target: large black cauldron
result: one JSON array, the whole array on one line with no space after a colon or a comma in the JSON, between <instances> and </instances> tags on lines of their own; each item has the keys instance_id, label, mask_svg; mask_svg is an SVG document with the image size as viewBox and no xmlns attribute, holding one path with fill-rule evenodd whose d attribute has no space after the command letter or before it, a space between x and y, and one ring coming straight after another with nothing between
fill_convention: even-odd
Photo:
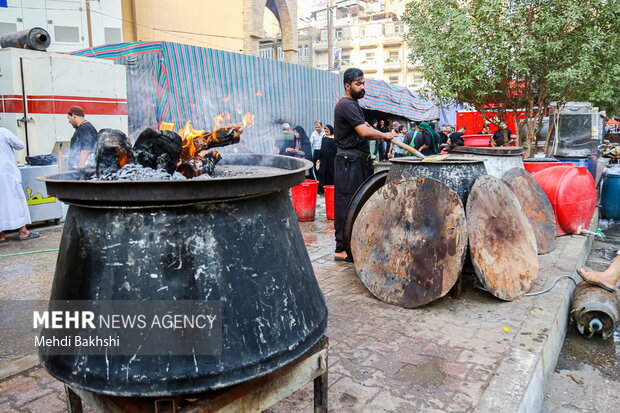
<instances>
[{"instance_id":1,"label":"large black cauldron","mask_svg":"<svg viewBox=\"0 0 620 413\"><path fill-rule=\"evenodd\" d=\"M289 196L288 188L304 181L304 171L312 165L308 161L282 156L228 156L221 163L283 167L280 174L206 180L150 182L78 182L72 174L61 174L45 178L49 193L71 203L65 223L51 296L51 300L221 300L223 319L221 356L65 356L41 354L43 364L49 373L67 384L100 393L124 396L155 396L192 393L224 387L265 374L298 357L316 343L326 330L327 308L313 271Z\"/></svg>"}]
</instances>

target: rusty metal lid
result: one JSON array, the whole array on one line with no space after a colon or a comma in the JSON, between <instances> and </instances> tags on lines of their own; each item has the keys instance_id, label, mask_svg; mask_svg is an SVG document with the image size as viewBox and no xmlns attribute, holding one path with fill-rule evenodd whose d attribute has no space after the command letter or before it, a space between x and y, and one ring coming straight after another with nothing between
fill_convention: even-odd
<instances>
[{"instance_id":1,"label":"rusty metal lid","mask_svg":"<svg viewBox=\"0 0 620 413\"><path fill-rule=\"evenodd\" d=\"M354 224L351 248L359 278L376 297L385 302L407 308L414 308L431 302L445 295L454 285L461 273L467 251L467 230L464 207L459 196L444 184L431 178L419 177L392 181L376 191L362 208Z\"/></svg>"},{"instance_id":2,"label":"rusty metal lid","mask_svg":"<svg viewBox=\"0 0 620 413\"><path fill-rule=\"evenodd\" d=\"M463 153L479 155L503 156L507 156L524 155L524 147L476 147L458 146L449 151L452 153Z\"/></svg>"},{"instance_id":3,"label":"rusty metal lid","mask_svg":"<svg viewBox=\"0 0 620 413\"><path fill-rule=\"evenodd\" d=\"M551 203L541 187L535 179L525 170L521 168L512 168L506 172L502 179L512 190L516 196L528 219L531 225L535 235L539 254L545 254L554 250L556 246L556 225L554 212Z\"/></svg>"},{"instance_id":4,"label":"rusty metal lid","mask_svg":"<svg viewBox=\"0 0 620 413\"><path fill-rule=\"evenodd\" d=\"M484 287L492 294L501 299L509 301L516 300L531 289L538 274L539 267L535 234L517 198L508 185L501 180L489 175L483 175L477 179L469 195L466 208L470 255L475 271Z\"/></svg>"}]
</instances>

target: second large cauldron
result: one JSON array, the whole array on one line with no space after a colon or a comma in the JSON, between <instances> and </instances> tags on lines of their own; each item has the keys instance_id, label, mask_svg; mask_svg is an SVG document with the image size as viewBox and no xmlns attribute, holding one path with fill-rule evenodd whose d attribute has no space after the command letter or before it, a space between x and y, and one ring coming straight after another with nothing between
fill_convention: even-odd
<instances>
[{"instance_id":1,"label":"second large cauldron","mask_svg":"<svg viewBox=\"0 0 620 413\"><path fill-rule=\"evenodd\" d=\"M186 394L225 387L268 373L301 355L319 340L326 328L327 308L315 276L290 199L288 189L304 180L305 170L312 165L304 160L278 156L228 156L222 163L278 167L282 172L266 175L194 181L98 182L78 181L74 175L64 174L47 178L48 192L71 203L65 223L51 296L51 300L131 300L138 306L142 300L220 300L222 310L221 355L149 355L136 357L131 355L56 355L41 353L43 364L49 373L67 384L100 393L123 396L154 396Z\"/></svg>"}]
</instances>

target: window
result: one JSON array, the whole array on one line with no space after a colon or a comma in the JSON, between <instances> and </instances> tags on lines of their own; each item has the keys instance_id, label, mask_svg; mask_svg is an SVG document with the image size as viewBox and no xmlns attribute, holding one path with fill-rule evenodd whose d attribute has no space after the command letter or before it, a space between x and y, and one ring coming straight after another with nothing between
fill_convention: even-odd
<instances>
[{"instance_id":1,"label":"window","mask_svg":"<svg viewBox=\"0 0 620 413\"><path fill-rule=\"evenodd\" d=\"M396 34L400 34L404 33L405 29L404 23L400 22L402 23L396 23L394 26L394 33Z\"/></svg>"},{"instance_id":2,"label":"window","mask_svg":"<svg viewBox=\"0 0 620 413\"><path fill-rule=\"evenodd\" d=\"M350 55L346 54L348 55L342 55L342 66L348 66L350 62Z\"/></svg>"},{"instance_id":3,"label":"window","mask_svg":"<svg viewBox=\"0 0 620 413\"><path fill-rule=\"evenodd\" d=\"M398 75L394 75L389 77L389 83L394 84L398 84L399 82L399 77Z\"/></svg>"},{"instance_id":4,"label":"window","mask_svg":"<svg viewBox=\"0 0 620 413\"><path fill-rule=\"evenodd\" d=\"M114 43L118 43L122 42L121 28L113 28L105 27L104 30L104 35L105 43L107 44Z\"/></svg>"},{"instance_id":5,"label":"window","mask_svg":"<svg viewBox=\"0 0 620 413\"><path fill-rule=\"evenodd\" d=\"M298 48L298 60L301 60L302 58L303 49L300 45Z\"/></svg>"},{"instance_id":6,"label":"window","mask_svg":"<svg viewBox=\"0 0 620 413\"><path fill-rule=\"evenodd\" d=\"M55 41L57 42L76 43L80 43L79 34L79 28L70 26L55 26L54 29Z\"/></svg>"},{"instance_id":7,"label":"window","mask_svg":"<svg viewBox=\"0 0 620 413\"><path fill-rule=\"evenodd\" d=\"M336 28L335 31L335 39L338 40L342 40L343 38L343 29L341 28Z\"/></svg>"},{"instance_id":8,"label":"window","mask_svg":"<svg viewBox=\"0 0 620 413\"><path fill-rule=\"evenodd\" d=\"M278 60L282 60L284 59L282 47L280 46L277 47L277 52Z\"/></svg>"},{"instance_id":9,"label":"window","mask_svg":"<svg viewBox=\"0 0 620 413\"><path fill-rule=\"evenodd\" d=\"M304 57L307 58L309 57L309 47L310 46L306 45L304 47Z\"/></svg>"},{"instance_id":10,"label":"window","mask_svg":"<svg viewBox=\"0 0 620 413\"><path fill-rule=\"evenodd\" d=\"M389 55L387 61L388 62L396 62L396 63L400 62L399 55L399 51L389 51Z\"/></svg>"},{"instance_id":11,"label":"window","mask_svg":"<svg viewBox=\"0 0 620 413\"><path fill-rule=\"evenodd\" d=\"M272 59L273 57L273 49L271 48L265 48L260 50L260 56L264 58L267 58Z\"/></svg>"},{"instance_id":12,"label":"window","mask_svg":"<svg viewBox=\"0 0 620 413\"><path fill-rule=\"evenodd\" d=\"M8 23L0 22L0 35L2 35L15 32L17 31L17 24L15 23Z\"/></svg>"},{"instance_id":13,"label":"window","mask_svg":"<svg viewBox=\"0 0 620 413\"><path fill-rule=\"evenodd\" d=\"M369 62L374 61L375 57L375 56L374 52L367 52L365 56L364 63L368 63Z\"/></svg>"},{"instance_id":14,"label":"window","mask_svg":"<svg viewBox=\"0 0 620 413\"><path fill-rule=\"evenodd\" d=\"M366 33L366 28L363 26L359 28L359 35L360 37L364 37Z\"/></svg>"}]
</instances>

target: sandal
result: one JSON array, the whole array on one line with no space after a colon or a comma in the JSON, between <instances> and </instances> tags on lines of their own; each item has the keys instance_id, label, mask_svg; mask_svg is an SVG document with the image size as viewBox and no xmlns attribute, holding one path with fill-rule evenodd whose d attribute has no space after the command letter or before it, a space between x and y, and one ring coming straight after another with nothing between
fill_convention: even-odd
<instances>
[{"instance_id":1,"label":"sandal","mask_svg":"<svg viewBox=\"0 0 620 413\"><path fill-rule=\"evenodd\" d=\"M28 235L25 237L18 237L17 239L20 241L24 241L30 239L39 238L40 236L41 235L35 232L31 231L30 231Z\"/></svg>"},{"instance_id":2,"label":"sandal","mask_svg":"<svg viewBox=\"0 0 620 413\"><path fill-rule=\"evenodd\" d=\"M352 258L348 256L344 257L334 257L334 261L348 262L352 263L354 262Z\"/></svg>"},{"instance_id":3,"label":"sandal","mask_svg":"<svg viewBox=\"0 0 620 413\"><path fill-rule=\"evenodd\" d=\"M603 289L606 291L611 292L612 294L616 290L609 287L594 281L589 280L585 278L584 277L578 270L577 273L583 281L587 283Z\"/></svg>"}]
</instances>

